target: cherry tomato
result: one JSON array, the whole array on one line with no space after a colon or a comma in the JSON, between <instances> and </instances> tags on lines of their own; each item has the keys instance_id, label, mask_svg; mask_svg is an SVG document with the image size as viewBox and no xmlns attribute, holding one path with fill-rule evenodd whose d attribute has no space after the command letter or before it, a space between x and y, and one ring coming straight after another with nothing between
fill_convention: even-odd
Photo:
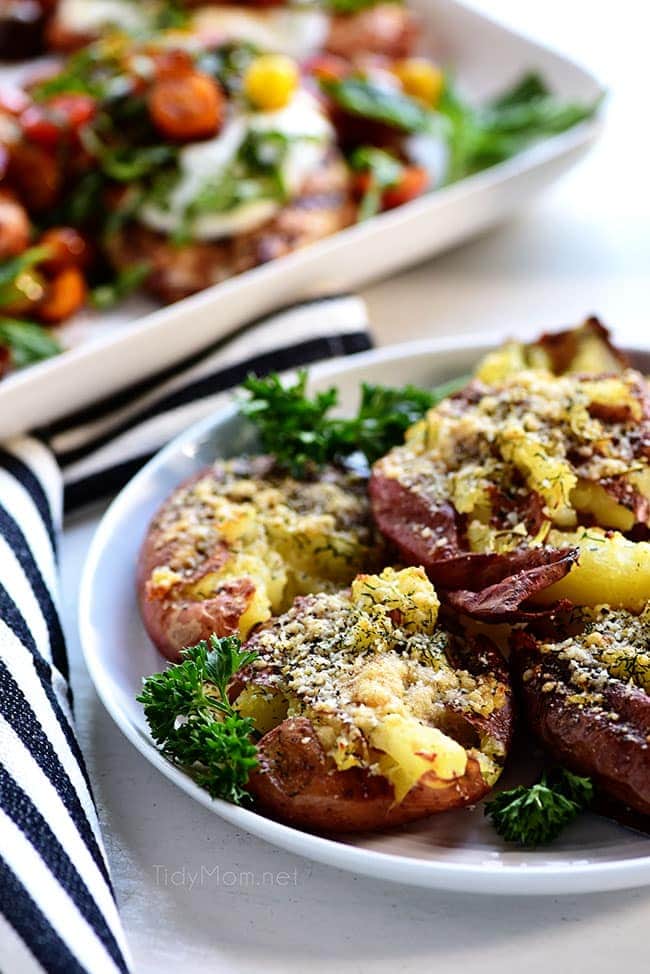
<instances>
[{"instance_id":1,"label":"cherry tomato","mask_svg":"<svg viewBox=\"0 0 650 974\"><path fill-rule=\"evenodd\" d=\"M57 95L50 99L47 103L49 109L62 119L68 128L76 132L94 117L97 107L95 99L88 95L79 93Z\"/></svg>"},{"instance_id":2,"label":"cherry tomato","mask_svg":"<svg viewBox=\"0 0 650 974\"><path fill-rule=\"evenodd\" d=\"M20 116L21 126L26 137L31 141L48 149L55 149L62 140L78 133L80 129L92 119L96 111L96 101L89 96L82 94L65 94L53 97L43 104L31 104Z\"/></svg>"},{"instance_id":3,"label":"cherry tomato","mask_svg":"<svg viewBox=\"0 0 650 974\"><path fill-rule=\"evenodd\" d=\"M174 78L194 73L194 66L192 58L187 51L175 49L170 50L157 53L155 57L155 70L157 79L170 78Z\"/></svg>"},{"instance_id":4,"label":"cherry tomato","mask_svg":"<svg viewBox=\"0 0 650 974\"><path fill-rule=\"evenodd\" d=\"M334 81L339 80L350 73L350 66L348 62L338 56L325 53L313 56L304 63L303 68L304 72L324 81Z\"/></svg>"},{"instance_id":5,"label":"cherry tomato","mask_svg":"<svg viewBox=\"0 0 650 974\"><path fill-rule=\"evenodd\" d=\"M43 233L39 241L39 245L48 246L52 256L39 265L49 274L54 274L69 266L84 268L88 266L91 260L91 252L88 242L75 228L63 226L49 229Z\"/></svg>"},{"instance_id":6,"label":"cherry tomato","mask_svg":"<svg viewBox=\"0 0 650 974\"><path fill-rule=\"evenodd\" d=\"M62 173L54 155L43 147L27 141L22 141L10 146L9 178L24 203L30 211L42 212L52 206L57 201L62 181Z\"/></svg>"},{"instance_id":7,"label":"cherry tomato","mask_svg":"<svg viewBox=\"0 0 650 974\"><path fill-rule=\"evenodd\" d=\"M208 75L195 71L186 75L164 78L155 81L150 90L148 98L148 106L152 121L162 135L175 141L190 141L209 138L217 133L223 121L225 99L216 81Z\"/></svg>"},{"instance_id":8,"label":"cherry tomato","mask_svg":"<svg viewBox=\"0 0 650 974\"><path fill-rule=\"evenodd\" d=\"M367 170L354 174L353 181L353 190L358 197L363 197L371 189L372 183L372 178L371 173Z\"/></svg>"},{"instance_id":9,"label":"cherry tomato","mask_svg":"<svg viewBox=\"0 0 650 974\"><path fill-rule=\"evenodd\" d=\"M84 305L87 292L86 282L79 268L71 266L63 269L54 277L48 283L44 298L40 303L37 310L38 316L41 320L50 324L57 324L70 317Z\"/></svg>"},{"instance_id":10,"label":"cherry tomato","mask_svg":"<svg viewBox=\"0 0 650 974\"><path fill-rule=\"evenodd\" d=\"M34 143L47 149L53 149L58 145L62 135L62 125L52 117L51 113L44 105L32 104L20 115L20 122L25 137Z\"/></svg>"},{"instance_id":11,"label":"cherry tomato","mask_svg":"<svg viewBox=\"0 0 650 974\"><path fill-rule=\"evenodd\" d=\"M0 261L16 256L24 251L29 244L30 230L29 218L25 209L10 193L0 191Z\"/></svg>"},{"instance_id":12,"label":"cherry tomato","mask_svg":"<svg viewBox=\"0 0 650 974\"><path fill-rule=\"evenodd\" d=\"M382 197L382 204L385 209L394 208L412 200L421 195L426 189L430 180L429 172L423 167L417 166L407 166L399 183L395 186L385 190Z\"/></svg>"}]
</instances>

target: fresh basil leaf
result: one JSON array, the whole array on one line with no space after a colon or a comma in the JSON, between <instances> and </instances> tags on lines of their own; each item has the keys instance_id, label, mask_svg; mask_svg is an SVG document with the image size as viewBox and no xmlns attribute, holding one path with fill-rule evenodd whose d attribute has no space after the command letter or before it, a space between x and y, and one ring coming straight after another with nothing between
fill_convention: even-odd
<instances>
[{"instance_id":1,"label":"fresh basil leaf","mask_svg":"<svg viewBox=\"0 0 650 974\"><path fill-rule=\"evenodd\" d=\"M591 103L567 102L550 95L543 81L535 74L527 74L513 86L483 107L474 107L461 98L448 79L437 109L447 122L447 140L449 156L446 183L452 182L510 158L537 140L562 132L593 116L598 107L600 99Z\"/></svg>"},{"instance_id":2,"label":"fresh basil leaf","mask_svg":"<svg viewBox=\"0 0 650 974\"><path fill-rule=\"evenodd\" d=\"M71 191L57 208L52 220L52 224L59 224L82 227L94 222L98 219L106 216L106 209L103 201L103 197L106 186L106 179L103 173L98 169L94 169L81 176Z\"/></svg>"},{"instance_id":3,"label":"fresh basil leaf","mask_svg":"<svg viewBox=\"0 0 650 974\"><path fill-rule=\"evenodd\" d=\"M353 14L377 5L377 0L324 0L324 6L329 11L336 14ZM392 0L397 4L401 0Z\"/></svg>"},{"instance_id":4,"label":"fresh basil leaf","mask_svg":"<svg viewBox=\"0 0 650 974\"><path fill-rule=\"evenodd\" d=\"M156 31L163 30L178 29L182 29L188 26L189 20L189 15L188 11L184 6L182 0L163 0L163 2L155 12L152 21L152 29Z\"/></svg>"},{"instance_id":5,"label":"fresh basil leaf","mask_svg":"<svg viewBox=\"0 0 650 974\"><path fill-rule=\"evenodd\" d=\"M352 154L349 161L352 168L357 171L369 173L369 185L360 202L358 217L360 221L367 219L377 214L381 208L381 201L383 191L396 185L400 182L404 172L404 167L401 162L388 152L367 146L357 148Z\"/></svg>"},{"instance_id":6,"label":"fresh basil leaf","mask_svg":"<svg viewBox=\"0 0 650 974\"><path fill-rule=\"evenodd\" d=\"M100 163L105 175L119 182L132 182L150 175L154 171L170 163L175 157L176 151L172 146L164 145L152 145L154 146L132 147L121 146L115 149L105 150L100 157Z\"/></svg>"},{"instance_id":7,"label":"fresh basil leaf","mask_svg":"<svg viewBox=\"0 0 650 974\"><path fill-rule=\"evenodd\" d=\"M52 254L47 246L36 246L27 249L22 253L5 261L0 264L0 307L8 300L12 286L16 280L21 274L45 260Z\"/></svg>"},{"instance_id":8,"label":"fresh basil leaf","mask_svg":"<svg viewBox=\"0 0 650 974\"><path fill-rule=\"evenodd\" d=\"M106 66L102 67L96 46L90 46L70 55L66 60L64 67L56 74L34 85L30 93L35 101L44 101L57 95L62 94L74 93L87 94L96 98L102 98L104 91Z\"/></svg>"},{"instance_id":9,"label":"fresh basil leaf","mask_svg":"<svg viewBox=\"0 0 650 974\"><path fill-rule=\"evenodd\" d=\"M381 188L388 188L394 186L400 181L404 168L402 163L394 156L384 150L367 146L355 149L350 158L350 164L355 171L368 171Z\"/></svg>"},{"instance_id":10,"label":"fresh basil leaf","mask_svg":"<svg viewBox=\"0 0 650 974\"><path fill-rule=\"evenodd\" d=\"M430 108L396 89L388 88L370 80L357 77L348 77L343 79L320 81L323 89L339 107L352 114L376 121L409 133L430 133L436 130L436 115Z\"/></svg>"},{"instance_id":11,"label":"fresh basil leaf","mask_svg":"<svg viewBox=\"0 0 650 974\"><path fill-rule=\"evenodd\" d=\"M151 268L149 262L140 262L120 272L112 282L99 285L91 291L91 302L94 307L101 310L105 310L112 307L135 291L144 283Z\"/></svg>"},{"instance_id":12,"label":"fresh basil leaf","mask_svg":"<svg viewBox=\"0 0 650 974\"><path fill-rule=\"evenodd\" d=\"M508 108L517 105L529 103L534 99L549 96L551 93L546 83L538 72L528 72L518 79L512 87L503 91L490 102L490 107L496 110Z\"/></svg>"},{"instance_id":13,"label":"fresh basil leaf","mask_svg":"<svg viewBox=\"0 0 650 974\"><path fill-rule=\"evenodd\" d=\"M5 317L0 317L0 344L10 347L12 363L15 367L20 368L49 358L61 352L62 348L57 340L43 327L37 323Z\"/></svg>"}]
</instances>

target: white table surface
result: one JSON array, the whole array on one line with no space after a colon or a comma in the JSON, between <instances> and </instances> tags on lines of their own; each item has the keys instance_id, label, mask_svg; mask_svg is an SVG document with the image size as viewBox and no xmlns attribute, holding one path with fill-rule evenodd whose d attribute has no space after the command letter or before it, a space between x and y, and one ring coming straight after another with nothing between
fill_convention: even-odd
<instances>
[{"instance_id":1,"label":"white table surface","mask_svg":"<svg viewBox=\"0 0 650 974\"><path fill-rule=\"evenodd\" d=\"M576 897L503 899L429 892L353 876L298 858L237 831L189 799L155 771L119 733L97 699L82 662L75 621L78 578L97 517L95 513L69 522L62 545L62 581L79 731L100 808L116 889L138 974L230 972L413 972L422 970L476 972L611 971L614 958L617 970L647 970L646 938L650 907L650 890ZM480 5L584 61L605 78L612 90L608 132L593 154L524 215L477 241L365 291L379 343L486 329L496 335L516 332L519 326L549 327L576 321L592 311L624 333L650 341L647 316L650 303L650 197L647 160L648 16L639 0L621 0L615 5L583 0L482 0ZM232 873L253 873L261 885L233 881ZM265 871L279 877L273 885L261 877ZM201 882L190 879L204 867Z\"/></svg>"}]
</instances>

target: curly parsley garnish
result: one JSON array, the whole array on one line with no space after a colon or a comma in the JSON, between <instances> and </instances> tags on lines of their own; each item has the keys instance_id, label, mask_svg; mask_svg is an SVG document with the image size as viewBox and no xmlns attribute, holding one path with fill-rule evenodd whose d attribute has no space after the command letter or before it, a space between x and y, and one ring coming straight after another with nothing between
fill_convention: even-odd
<instances>
[{"instance_id":1,"label":"curly parsley garnish","mask_svg":"<svg viewBox=\"0 0 650 974\"><path fill-rule=\"evenodd\" d=\"M240 410L257 428L264 449L275 456L279 465L299 478L309 470L361 451L370 464L402 441L406 430L442 399L463 387L468 381L467 375L428 391L410 385L400 388L392 388L366 383L362 383L360 404L356 415L351 418L333 418L330 413L338 403L338 392L334 387L311 398L306 394L307 371L300 370L294 384L284 385L276 372L261 379L251 374L242 385L250 397L240 403Z\"/></svg>"},{"instance_id":2,"label":"curly parsley garnish","mask_svg":"<svg viewBox=\"0 0 650 974\"><path fill-rule=\"evenodd\" d=\"M234 636L219 638L213 634L210 638L182 651L183 661L144 680L142 693L136 698L142 705L154 739L169 760L184 771L213 797L240 804L249 798L246 788L250 772L257 766L256 749L252 739L254 728L252 719L242 717L230 703L227 694L228 685L235 673L252 662L257 653L242 651L240 640Z\"/></svg>"},{"instance_id":3,"label":"curly parsley garnish","mask_svg":"<svg viewBox=\"0 0 650 974\"><path fill-rule=\"evenodd\" d=\"M507 841L528 847L549 844L591 803L594 793L593 783L589 779L575 774L565 769L560 769L552 774L544 772L539 782L529 787L521 786L501 792L485 805L485 814L490 817L498 834Z\"/></svg>"}]
</instances>

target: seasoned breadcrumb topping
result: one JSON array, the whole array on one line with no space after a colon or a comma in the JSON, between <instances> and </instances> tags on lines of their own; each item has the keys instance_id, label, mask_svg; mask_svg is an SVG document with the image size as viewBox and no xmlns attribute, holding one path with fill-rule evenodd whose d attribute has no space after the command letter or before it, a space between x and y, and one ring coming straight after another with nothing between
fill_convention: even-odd
<instances>
[{"instance_id":1,"label":"seasoned breadcrumb topping","mask_svg":"<svg viewBox=\"0 0 650 974\"><path fill-rule=\"evenodd\" d=\"M593 609L583 609L573 615L578 621L579 631L557 643L543 642L540 647L543 654L551 654L567 667L569 686L575 690L571 703L598 705L603 702L605 689L616 681L650 693L650 607L638 615L626 611L614 610L607 606L600 606Z\"/></svg>"},{"instance_id":2,"label":"seasoned breadcrumb topping","mask_svg":"<svg viewBox=\"0 0 650 974\"><path fill-rule=\"evenodd\" d=\"M405 445L392 450L378 465L382 474L398 481L433 504L451 502L462 521L470 550L510 550L523 542L543 543L551 527L566 531L590 523L626 531L633 526L639 499L650 499L650 434L646 403L647 389L643 376L632 370L605 376L564 375L559 377L538 368L505 375L493 387L475 379L462 393L444 400L408 432Z\"/></svg>"},{"instance_id":3,"label":"seasoned breadcrumb topping","mask_svg":"<svg viewBox=\"0 0 650 974\"><path fill-rule=\"evenodd\" d=\"M148 597L163 599L173 591L175 596L200 601L214 597L231 579L248 579L254 584L255 602L245 632L274 613L283 611L298 594L335 590L348 583L361 568L377 566L382 549L371 523L364 481L354 473L332 468L325 470L318 481L299 481L276 472L267 457L250 461L236 460L217 463L209 473L176 492L157 518L153 528L158 531L158 547L167 559L152 571L148 587Z\"/></svg>"},{"instance_id":4,"label":"seasoned breadcrumb topping","mask_svg":"<svg viewBox=\"0 0 650 974\"><path fill-rule=\"evenodd\" d=\"M348 592L320 594L299 600L290 610L254 637L260 688L286 698L288 716L307 716L312 722L326 751L333 756L340 769L361 763L369 766L372 734L392 715L445 730L451 712L488 717L505 703L505 687L491 674L476 676L452 665L450 635L437 626L439 601L422 568L410 568L398 572L388 567L379 576L359 575ZM496 743L486 744L485 752L504 753Z\"/></svg>"}]
</instances>

